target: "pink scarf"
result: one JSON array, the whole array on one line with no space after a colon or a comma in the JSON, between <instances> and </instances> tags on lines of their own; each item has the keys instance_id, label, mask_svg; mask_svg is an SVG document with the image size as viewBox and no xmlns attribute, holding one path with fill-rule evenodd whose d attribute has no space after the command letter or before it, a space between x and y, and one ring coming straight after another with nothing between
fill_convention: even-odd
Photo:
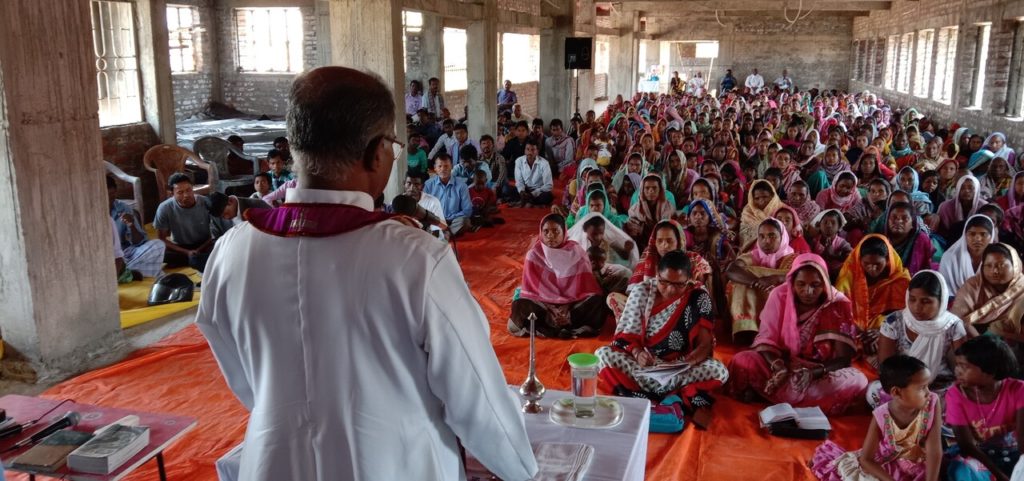
<instances>
[{"instance_id":1,"label":"pink scarf","mask_svg":"<svg viewBox=\"0 0 1024 481\"><path fill-rule=\"evenodd\" d=\"M802 254L795 259L788 273L786 282L775 288L770 294L760 317L760 329L754 345L766 344L787 351L792 355L798 355L801 351L801 347L795 293L792 286L793 278L798 270L804 267L809 266L817 270L825 282L825 288L824 292L826 299L821 308L836 301L843 302L849 302L843 294L835 289L829 282L827 267L823 259L816 254Z\"/></svg>"},{"instance_id":2,"label":"pink scarf","mask_svg":"<svg viewBox=\"0 0 1024 481\"><path fill-rule=\"evenodd\" d=\"M760 226L772 221L781 233L780 247L776 252L769 254L763 252L759 243L755 241L754 248L751 254L756 266L770 268L777 268L778 263L784 258L794 253L793 249L790 245L790 238L783 224L777 219L771 217L761 222Z\"/></svg>"},{"instance_id":3,"label":"pink scarf","mask_svg":"<svg viewBox=\"0 0 1024 481\"><path fill-rule=\"evenodd\" d=\"M861 196L857 187L857 179L856 175L849 171L844 171L837 176L832 186L820 192L816 198L816 202L823 210L832 209L836 209L845 213L861 202ZM845 177L854 179L854 187L849 195L844 196L838 195L835 185Z\"/></svg>"},{"instance_id":4,"label":"pink scarf","mask_svg":"<svg viewBox=\"0 0 1024 481\"><path fill-rule=\"evenodd\" d=\"M520 297L544 303L560 305L578 302L590 296L603 293L593 273L591 265L584 249L573 240L566 240L557 248L547 247L539 236L526 255ZM566 233L564 221L560 215L549 215L542 220L541 225L546 221L559 222L564 240Z\"/></svg>"}]
</instances>

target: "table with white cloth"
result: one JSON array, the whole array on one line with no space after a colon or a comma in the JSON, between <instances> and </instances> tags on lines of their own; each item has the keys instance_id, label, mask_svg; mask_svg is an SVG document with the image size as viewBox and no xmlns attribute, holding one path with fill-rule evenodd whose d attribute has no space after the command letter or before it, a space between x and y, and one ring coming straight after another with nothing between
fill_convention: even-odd
<instances>
[{"instance_id":1,"label":"table with white cloth","mask_svg":"<svg viewBox=\"0 0 1024 481\"><path fill-rule=\"evenodd\" d=\"M638 82L638 91L645 93L656 93L660 92L660 80L642 80Z\"/></svg>"},{"instance_id":2,"label":"table with white cloth","mask_svg":"<svg viewBox=\"0 0 1024 481\"><path fill-rule=\"evenodd\" d=\"M544 411L539 414L524 414L528 436L535 449L541 443L547 442L588 444L594 447L593 459L582 481L643 481L645 474L650 411L650 402L643 399L614 397L623 407L623 417L620 424L610 429L589 429L573 428L555 424L549 417L552 403L572 393L549 390L541 401ZM242 445L238 445L215 463L220 481L237 481ZM514 391L519 388L510 386Z\"/></svg>"}]
</instances>

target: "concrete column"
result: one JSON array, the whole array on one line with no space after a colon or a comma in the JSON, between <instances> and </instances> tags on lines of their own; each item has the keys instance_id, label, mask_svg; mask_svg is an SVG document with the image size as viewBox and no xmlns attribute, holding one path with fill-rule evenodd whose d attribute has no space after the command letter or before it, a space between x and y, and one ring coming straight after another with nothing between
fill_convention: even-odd
<instances>
[{"instance_id":1,"label":"concrete column","mask_svg":"<svg viewBox=\"0 0 1024 481\"><path fill-rule=\"evenodd\" d=\"M4 363L6 374L30 379L43 378L60 370L78 371L121 338L110 221L106 201L98 115L96 72L92 43L90 3L77 0L7 0L0 3L0 200L0 304L0 327L10 355Z\"/></svg>"},{"instance_id":2,"label":"concrete column","mask_svg":"<svg viewBox=\"0 0 1024 481\"><path fill-rule=\"evenodd\" d=\"M468 132L471 138L478 138L484 134L495 135L497 114L496 95L499 87L498 70L498 50L499 36L497 28L497 20L498 12L496 0L483 0L483 15L481 19L470 22L467 29L467 67L468 87L467 92L468 118L467 122Z\"/></svg>"},{"instance_id":3,"label":"concrete column","mask_svg":"<svg viewBox=\"0 0 1024 481\"><path fill-rule=\"evenodd\" d=\"M572 116L574 100L570 83L572 75L570 70L565 69L565 38L572 36L572 29L571 18L563 17L554 17L555 25L552 29L542 29L540 36L540 56L538 94L538 116L542 118L546 124L555 118L560 118L565 125Z\"/></svg>"},{"instance_id":4,"label":"concrete column","mask_svg":"<svg viewBox=\"0 0 1024 481\"><path fill-rule=\"evenodd\" d=\"M423 13L423 26L420 35L421 40L420 73L421 78L417 78L423 83L424 89L428 89L428 81L432 76L442 80L442 90L443 92L444 69L443 28L442 19L439 15Z\"/></svg>"},{"instance_id":5,"label":"concrete column","mask_svg":"<svg viewBox=\"0 0 1024 481\"><path fill-rule=\"evenodd\" d=\"M595 78L593 69L578 71L579 99L579 111L581 115L585 117L586 112L593 109L594 105L595 92L594 87ZM573 100L572 112L576 112L575 97Z\"/></svg>"},{"instance_id":6,"label":"concrete column","mask_svg":"<svg viewBox=\"0 0 1024 481\"><path fill-rule=\"evenodd\" d=\"M402 41L403 30L401 22L402 0L330 0L330 25L332 64L373 72L381 77L384 83L392 88L395 102L395 133L401 141L405 136L404 90L405 80ZM387 201L404 191L404 178L408 167L405 151L395 162L391 177L384 194Z\"/></svg>"},{"instance_id":7,"label":"concrete column","mask_svg":"<svg viewBox=\"0 0 1024 481\"><path fill-rule=\"evenodd\" d=\"M620 21L620 35L611 38L610 46L609 79L609 101L613 101L616 96L620 94L625 98L629 98L636 91L638 74L638 56L639 44L636 32L638 28L639 17L637 13L626 13Z\"/></svg>"},{"instance_id":8,"label":"concrete column","mask_svg":"<svg viewBox=\"0 0 1024 481\"><path fill-rule=\"evenodd\" d=\"M137 17L139 62L142 85L144 119L151 125L163 143L176 144L176 126L171 71L168 46L169 42L166 16L167 10L167 0L139 0L135 3Z\"/></svg>"}]
</instances>

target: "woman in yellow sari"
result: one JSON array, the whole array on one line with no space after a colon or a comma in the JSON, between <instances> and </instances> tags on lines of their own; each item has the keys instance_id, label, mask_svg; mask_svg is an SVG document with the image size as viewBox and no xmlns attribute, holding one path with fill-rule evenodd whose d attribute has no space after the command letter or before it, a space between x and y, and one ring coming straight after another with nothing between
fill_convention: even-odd
<instances>
[{"instance_id":1,"label":"woman in yellow sari","mask_svg":"<svg viewBox=\"0 0 1024 481\"><path fill-rule=\"evenodd\" d=\"M911 278L909 272L903 265L900 257L886 237L879 234L871 234L863 238L844 263L837 278L836 288L852 301L853 309L853 323L856 330L859 350L865 357L870 365L877 369L877 350L879 330L887 314L906 308L906 294Z\"/></svg>"},{"instance_id":2,"label":"woman in yellow sari","mask_svg":"<svg viewBox=\"0 0 1024 481\"><path fill-rule=\"evenodd\" d=\"M740 222L740 247L739 252L743 253L750 252L754 247L758 238L758 232L762 222L771 217L772 213L784 205L782 201L777 194L771 182L761 179L753 182L749 190L748 201L742 212Z\"/></svg>"},{"instance_id":3,"label":"woman in yellow sari","mask_svg":"<svg viewBox=\"0 0 1024 481\"><path fill-rule=\"evenodd\" d=\"M772 289L785 282L787 272L796 254L790 245L787 232L781 222L773 218L768 218L761 222L757 230L757 237L753 251L742 254L730 264L725 273L728 280L726 292L732 317L732 333L736 344L749 345L757 334L759 316Z\"/></svg>"}]
</instances>

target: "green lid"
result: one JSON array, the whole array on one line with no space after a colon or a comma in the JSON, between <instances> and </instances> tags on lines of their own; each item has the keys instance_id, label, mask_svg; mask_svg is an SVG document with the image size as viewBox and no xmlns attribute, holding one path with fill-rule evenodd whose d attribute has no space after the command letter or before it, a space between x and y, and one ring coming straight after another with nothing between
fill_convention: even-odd
<instances>
[{"instance_id":1,"label":"green lid","mask_svg":"<svg viewBox=\"0 0 1024 481\"><path fill-rule=\"evenodd\" d=\"M591 353L576 353L568 356L568 361L571 367L575 367L580 368L596 366L599 362L599 358L595 355Z\"/></svg>"}]
</instances>

